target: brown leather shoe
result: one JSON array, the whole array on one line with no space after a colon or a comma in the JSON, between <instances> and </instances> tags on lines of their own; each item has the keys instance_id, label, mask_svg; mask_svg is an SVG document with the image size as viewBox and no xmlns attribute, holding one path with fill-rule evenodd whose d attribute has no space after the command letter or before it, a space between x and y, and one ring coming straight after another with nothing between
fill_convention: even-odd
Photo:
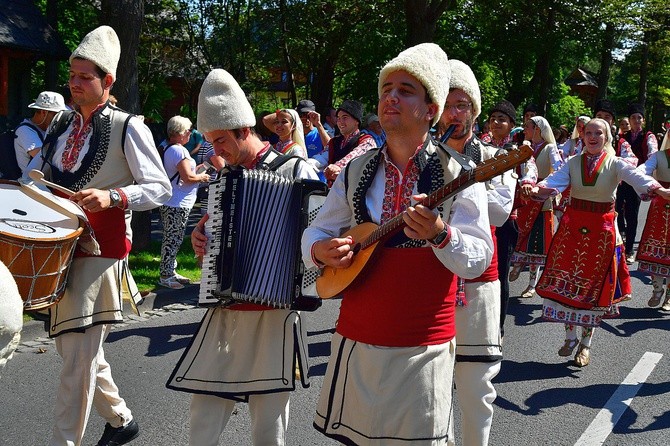
<instances>
[{"instance_id":1,"label":"brown leather shoe","mask_svg":"<svg viewBox=\"0 0 670 446\"><path fill-rule=\"evenodd\" d=\"M508 278L510 282L517 280L524 265L518 264L514 265L513 265Z\"/></svg>"},{"instance_id":2,"label":"brown leather shoe","mask_svg":"<svg viewBox=\"0 0 670 446\"><path fill-rule=\"evenodd\" d=\"M559 349L558 354L559 356L566 357L571 356L573 351L578 344L579 343L578 339L566 339L563 346Z\"/></svg>"},{"instance_id":3,"label":"brown leather shoe","mask_svg":"<svg viewBox=\"0 0 670 446\"><path fill-rule=\"evenodd\" d=\"M574 361L575 365L579 367L584 367L590 364L590 348L580 344L577 352L575 356Z\"/></svg>"},{"instance_id":4,"label":"brown leather shoe","mask_svg":"<svg viewBox=\"0 0 670 446\"><path fill-rule=\"evenodd\" d=\"M648 306L651 307L657 307L661 302L661 300L663 296L663 292L662 290L657 292L655 291L652 292L652 296L648 301Z\"/></svg>"}]
</instances>

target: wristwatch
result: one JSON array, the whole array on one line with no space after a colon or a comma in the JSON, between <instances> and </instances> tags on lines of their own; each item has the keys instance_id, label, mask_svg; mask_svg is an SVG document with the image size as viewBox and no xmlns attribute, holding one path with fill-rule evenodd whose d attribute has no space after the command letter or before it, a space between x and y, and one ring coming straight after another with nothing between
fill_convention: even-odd
<instances>
[{"instance_id":1,"label":"wristwatch","mask_svg":"<svg viewBox=\"0 0 670 446\"><path fill-rule=\"evenodd\" d=\"M109 189L110 199L110 207L120 207L122 203L122 198L120 194L117 190L113 189Z\"/></svg>"},{"instance_id":2,"label":"wristwatch","mask_svg":"<svg viewBox=\"0 0 670 446\"><path fill-rule=\"evenodd\" d=\"M444 228L440 233L438 233L433 239L427 240L433 245L438 246L442 244L447 237L449 233L446 224Z\"/></svg>"}]
</instances>

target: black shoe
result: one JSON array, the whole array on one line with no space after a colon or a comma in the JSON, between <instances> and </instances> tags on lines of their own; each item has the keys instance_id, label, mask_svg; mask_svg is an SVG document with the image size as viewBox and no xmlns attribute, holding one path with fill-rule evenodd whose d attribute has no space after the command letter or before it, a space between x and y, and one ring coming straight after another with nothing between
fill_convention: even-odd
<instances>
[{"instance_id":1,"label":"black shoe","mask_svg":"<svg viewBox=\"0 0 670 446\"><path fill-rule=\"evenodd\" d=\"M127 444L139 436L139 427L137 422L133 419L129 424L123 427L114 428L108 423L106 423L103 434L97 445L98 446L117 446Z\"/></svg>"}]
</instances>

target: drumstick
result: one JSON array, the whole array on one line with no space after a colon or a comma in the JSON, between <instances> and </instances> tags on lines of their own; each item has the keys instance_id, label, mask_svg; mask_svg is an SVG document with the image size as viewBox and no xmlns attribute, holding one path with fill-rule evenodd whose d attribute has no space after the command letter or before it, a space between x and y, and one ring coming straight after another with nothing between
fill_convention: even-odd
<instances>
[{"instance_id":1,"label":"drumstick","mask_svg":"<svg viewBox=\"0 0 670 446\"><path fill-rule=\"evenodd\" d=\"M36 169L32 169L28 174L31 179L42 184L57 190L65 194L69 197L75 193L72 190L51 182L45 179L44 178L44 173Z\"/></svg>"}]
</instances>

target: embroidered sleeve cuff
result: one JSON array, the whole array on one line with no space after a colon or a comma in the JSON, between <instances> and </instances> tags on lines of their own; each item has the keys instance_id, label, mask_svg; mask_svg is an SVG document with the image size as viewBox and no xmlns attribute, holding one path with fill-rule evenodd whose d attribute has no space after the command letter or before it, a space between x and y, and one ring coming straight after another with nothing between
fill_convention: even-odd
<instances>
[{"instance_id":1,"label":"embroidered sleeve cuff","mask_svg":"<svg viewBox=\"0 0 670 446\"><path fill-rule=\"evenodd\" d=\"M655 195L655 191L661 188L662 187L659 183L655 183L651 185L650 185L646 193L642 194L640 197L642 201L648 201L652 199Z\"/></svg>"}]
</instances>

